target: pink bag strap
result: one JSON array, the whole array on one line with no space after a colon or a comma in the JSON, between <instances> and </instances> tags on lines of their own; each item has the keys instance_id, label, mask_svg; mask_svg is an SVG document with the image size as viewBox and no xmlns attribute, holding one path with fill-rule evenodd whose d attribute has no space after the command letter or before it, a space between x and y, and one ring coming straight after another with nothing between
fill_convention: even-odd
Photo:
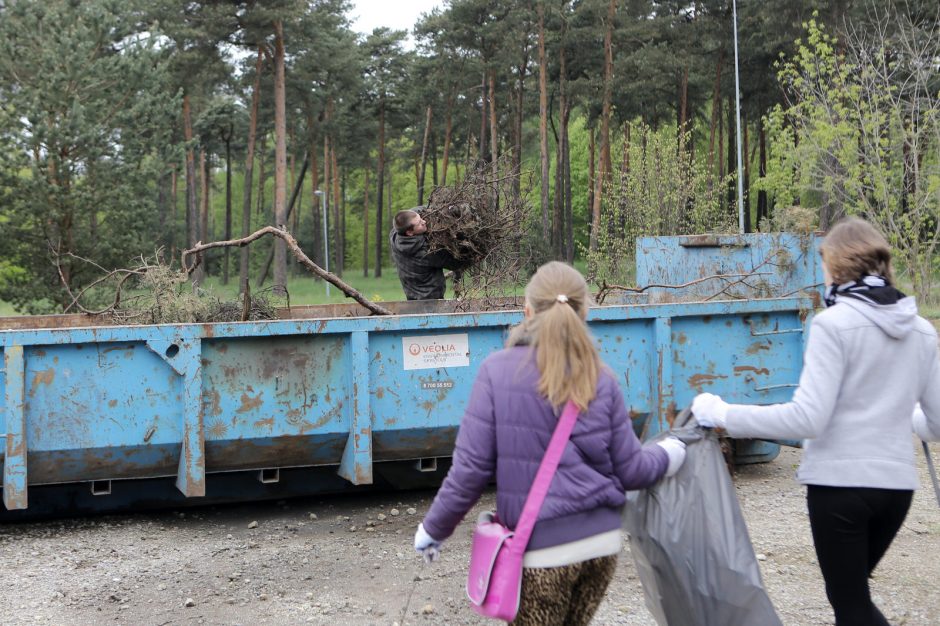
<instances>
[{"instance_id":1,"label":"pink bag strap","mask_svg":"<svg viewBox=\"0 0 940 626\"><path fill-rule=\"evenodd\" d=\"M540 510L547 494L561 457L569 439L579 413L578 408L572 401L568 401L563 410L529 492L514 533L514 540L512 544L513 551L523 553L528 543Z\"/></svg>"}]
</instances>

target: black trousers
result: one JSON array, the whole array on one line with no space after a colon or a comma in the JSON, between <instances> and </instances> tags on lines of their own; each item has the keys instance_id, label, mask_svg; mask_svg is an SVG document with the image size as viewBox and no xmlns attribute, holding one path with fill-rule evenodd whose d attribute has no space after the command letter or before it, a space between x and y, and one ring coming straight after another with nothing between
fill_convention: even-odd
<instances>
[{"instance_id":1,"label":"black trousers","mask_svg":"<svg viewBox=\"0 0 940 626\"><path fill-rule=\"evenodd\" d=\"M911 504L913 491L869 488L847 488L810 485L807 492L809 515L816 553L825 583L827 597L834 610L836 626L890 626L888 622L871 600L868 579L893 540L904 520Z\"/></svg>"}]
</instances>

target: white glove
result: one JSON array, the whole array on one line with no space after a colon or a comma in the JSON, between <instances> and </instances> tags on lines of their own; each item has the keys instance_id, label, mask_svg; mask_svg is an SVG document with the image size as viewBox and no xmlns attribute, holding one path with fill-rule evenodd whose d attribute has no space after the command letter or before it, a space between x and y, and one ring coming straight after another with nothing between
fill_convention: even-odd
<instances>
[{"instance_id":1,"label":"white glove","mask_svg":"<svg viewBox=\"0 0 940 626\"><path fill-rule=\"evenodd\" d=\"M442 542L435 539L424 529L423 524L420 523L415 534L414 543L415 550L424 557L425 562L430 563L434 562L438 558Z\"/></svg>"},{"instance_id":2,"label":"white glove","mask_svg":"<svg viewBox=\"0 0 940 626\"><path fill-rule=\"evenodd\" d=\"M726 424L729 405L718 396L710 393L703 393L697 395L694 399L691 408L692 413L701 426L715 428L725 428Z\"/></svg>"},{"instance_id":3,"label":"white glove","mask_svg":"<svg viewBox=\"0 0 940 626\"><path fill-rule=\"evenodd\" d=\"M925 442L936 441L940 441L940 435L935 434L931 431L925 414L918 403L915 407L912 417L913 432Z\"/></svg>"},{"instance_id":4,"label":"white glove","mask_svg":"<svg viewBox=\"0 0 940 626\"><path fill-rule=\"evenodd\" d=\"M667 453L669 459L669 463L664 477L670 477L676 474L684 462L686 455L686 444L674 436L670 436L655 443L662 447Z\"/></svg>"}]
</instances>

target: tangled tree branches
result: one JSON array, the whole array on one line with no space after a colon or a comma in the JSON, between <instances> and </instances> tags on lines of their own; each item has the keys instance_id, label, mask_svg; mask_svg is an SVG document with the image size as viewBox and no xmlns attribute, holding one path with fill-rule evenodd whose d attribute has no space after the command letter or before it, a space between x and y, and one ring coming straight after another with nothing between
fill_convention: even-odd
<instances>
[{"instance_id":1,"label":"tangled tree branches","mask_svg":"<svg viewBox=\"0 0 940 626\"><path fill-rule=\"evenodd\" d=\"M544 254L529 233L533 213L522 188L522 176L512 169L508 160L501 159L499 170L504 173L497 178L493 177L490 165L480 162L468 170L464 179L455 186L439 187L432 192L423 215L428 225L427 237L430 251L446 250L465 266L464 271L455 273L455 293L459 299L491 299L504 294L507 285L519 285L544 258Z\"/></svg>"},{"instance_id":2,"label":"tangled tree branches","mask_svg":"<svg viewBox=\"0 0 940 626\"><path fill-rule=\"evenodd\" d=\"M162 249L158 249L151 257L140 257L136 266L108 271L92 262L72 254L66 256L93 265L105 274L77 293L73 293L57 258L56 265L63 285L72 300L63 312L74 310L99 317L104 321L117 324L196 323L276 319L276 307L265 293L244 297L241 302L222 301L205 290L192 287L188 274L172 267L163 260Z\"/></svg>"},{"instance_id":3,"label":"tangled tree branches","mask_svg":"<svg viewBox=\"0 0 940 626\"><path fill-rule=\"evenodd\" d=\"M293 237L285 230L272 227L265 227L242 239L204 243L199 242L192 248L182 252L181 259L182 270L176 269L162 261L162 250L158 250L151 258L141 257L138 266L108 271L93 262L71 255L67 256L92 264L105 274L74 295L57 254L53 256L60 278L71 300L64 312L75 309L87 314L100 316L119 324L187 323L223 322L277 319L276 307L269 299L269 289L257 295L240 294L238 301L224 301L191 284L190 275L200 262L202 251L219 247L241 247L269 234L283 239L296 258L313 273L330 282L375 314L390 315L391 311L369 301L356 290L334 275L320 268L305 255Z\"/></svg>"}]
</instances>

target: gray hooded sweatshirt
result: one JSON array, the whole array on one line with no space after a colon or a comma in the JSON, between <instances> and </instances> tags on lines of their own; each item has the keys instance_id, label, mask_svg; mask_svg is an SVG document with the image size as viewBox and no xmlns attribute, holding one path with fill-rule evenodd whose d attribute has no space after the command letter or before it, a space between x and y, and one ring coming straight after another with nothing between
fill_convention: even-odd
<instances>
[{"instance_id":1,"label":"gray hooded sweatshirt","mask_svg":"<svg viewBox=\"0 0 940 626\"><path fill-rule=\"evenodd\" d=\"M811 325L799 385L791 402L769 406L729 405L726 428L730 436L737 438L803 439L804 455L796 477L800 483L825 486L917 489L918 479L915 467L911 415L919 400L931 432L940 433L940 362L936 331L930 323L918 316L914 299L909 297L890 305L880 305L841 296L835 305L816 315Z\"/></svg>"}]
</instances>

